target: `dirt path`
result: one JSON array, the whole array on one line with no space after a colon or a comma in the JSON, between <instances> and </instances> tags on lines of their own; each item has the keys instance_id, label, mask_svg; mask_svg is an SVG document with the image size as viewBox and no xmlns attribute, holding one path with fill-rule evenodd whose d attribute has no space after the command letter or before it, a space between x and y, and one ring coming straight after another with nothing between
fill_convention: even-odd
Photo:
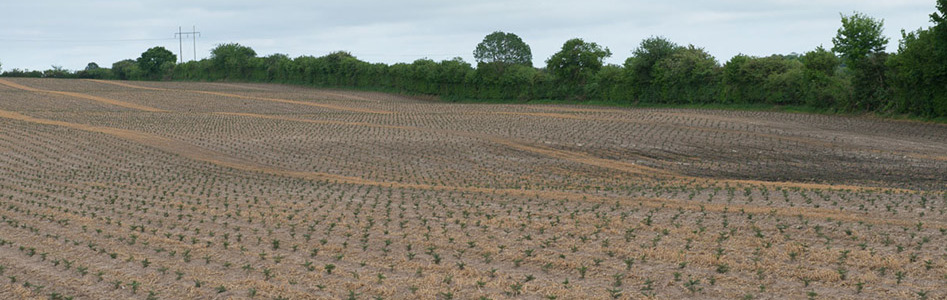
<instances>
[{"instance_id":1,"label":"dirt path","mask_svg":"<svg viewBox=\"0 0 947 300\"><path fill-rule=\"evenodd\" d=\"M395 112L381 110L377 110L366 108L359 108L320 103L284 99L263 97L250 96L227 93L195 90L183 90L167 89L147 87L112 81L96 80L89 80L96 82L115 85L125 87L138 89L162 91L181 91L209 95L251 100L265 101L291 104L308 106L324 108L334 110L376 114L392 114Z\"/></svg>"},{"instance_id":2,"label":"dirt path","mask_svg":"<svg viewBox=\"0 0 947 300\"><path fill-rule=\"evenodd\" d=\"M167 111L152 107L101 97L78 93L70 92L45 90L33 88L14 83L6 80L0 79L0 84L19 89L33 92L53 94L90 100L117 106L151 112L167 112Z\"/></svg>"}]
</instances>

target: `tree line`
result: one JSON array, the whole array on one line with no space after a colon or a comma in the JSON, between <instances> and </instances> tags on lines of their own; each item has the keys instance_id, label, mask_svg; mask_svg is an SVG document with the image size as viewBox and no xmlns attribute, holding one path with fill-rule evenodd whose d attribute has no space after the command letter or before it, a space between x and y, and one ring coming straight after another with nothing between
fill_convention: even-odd
<instances>
[{"instance_id":1,"label":"tree line","mask_svg":"<svg viewBox=\"0 0 947 300\"><path fill-rule=\"evenodd\" d=\"M820 47L804 53L763 57L739 55L722 64L702 48L692 45L680 45L660 36L645 38L622 65L603 64L613 53L606 47L577 38L566 41L560 50L546 60L546 66L533 67L530 47L513 33L497 32L487 35L474 51L476 66L457 58L443 61L420 59L410 63L383 64L363 62L344 50L319 57L305 56L291 58L281 53L260 57L252 48L234 43L216 45L208 59L177 64L174 53L162 47L149 48L139 58L118 61L109 69L91 63L83 70L71 72L58 67L43 72L14 70L3 72L4 76L59 77L146 80L243 81L295 84L323 87L366 89L438 96L450 100L523 101L546 99L641 104L756 104L800 106L831 111L897 113L932 118L947 118L947 0L937 0L936 11L929 16L933 26L908 32L903 30L897 51L890 53L884 51L888 38L883 36L884 21L859 13L843 15L831 49Z\"/></svg>"}]
</instances>

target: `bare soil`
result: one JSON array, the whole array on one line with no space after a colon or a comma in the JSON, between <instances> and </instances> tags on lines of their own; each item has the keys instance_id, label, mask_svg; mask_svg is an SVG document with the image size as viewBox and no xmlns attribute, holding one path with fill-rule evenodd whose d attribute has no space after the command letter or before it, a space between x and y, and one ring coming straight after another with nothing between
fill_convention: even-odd
<instances>
[{"instance_id":1,"label":"bare soil","mask_svg":"<svg viewBox=\"0 0 947 300\"><path fill-rule=\"evenodd\" d=\"M243 298L282 299L465 299L812 298L852 299L945 298L947 279L947 125L822 115L682 109L631 109L546 105L451 104L380 93L309 89L285 85L30 79L1 79L0 84L0 290L0 298L149 299Z\"/></svg>"}]
</instances>

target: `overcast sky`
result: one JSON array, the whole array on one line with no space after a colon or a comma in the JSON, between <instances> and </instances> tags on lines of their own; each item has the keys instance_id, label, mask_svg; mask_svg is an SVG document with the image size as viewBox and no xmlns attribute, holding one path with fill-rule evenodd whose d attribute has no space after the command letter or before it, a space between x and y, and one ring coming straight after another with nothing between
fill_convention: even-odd
<instances>
[{"instance_id":1,"label":"overcast sky","mask_svg":"<svg viewBox=\"0 0 947 300\"><path fill-rule=\"evenodd\" d=\"M440 60L458 57L473 63L472 51L485 35L497 30L515 33L531 46L535 64L538 68L569 39L577 37L609 48L615 54L606 62L621 64L645 37L659 35L683 45L692 44L706 49L722 63L739 53L757 56L809 51L820 45L831 48L831 39L840 25L839 13L850 14L855 10L884 20L886 34L891 40L887 51L896 51L901 29L912 30L930 25L928 15L935 11L935 0L843 0L821 1L799 0L651 1L586 0L582 1L541 0L514 1L507 0L450 1L442 0L378 1L358 0L336 1L247 1L225 0L199 1L167 0L120 1L116 0L79 1L75 0L0 1L0 63L5 71L13 68L43 70L55 65L74 70L84 68L90 61L106 67L121 59L136 58L149 47L162 46L178 54L180 44L174 34L181 25L187 32L194 26L201 33L196 42L197 59L206 58L215 44L234 42L253 48L260 56L281 53L294 57L304 55L321 56L337 50L346 50L364 61L385 63L410 62L420 58ZM183 59L194 59L192 40L185 39Z\"/></svg>"}]
</instances>

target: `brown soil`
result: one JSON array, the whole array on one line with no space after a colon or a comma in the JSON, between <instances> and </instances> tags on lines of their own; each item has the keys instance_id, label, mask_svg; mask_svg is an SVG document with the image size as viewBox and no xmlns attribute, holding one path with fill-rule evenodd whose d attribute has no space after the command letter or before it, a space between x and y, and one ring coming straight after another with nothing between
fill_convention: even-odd
<instances>
[{"instance_id":1,"label":"brown soil","mask_svg":"<svg viewBox=\"0 0 947 300\"><path fill-rule=\"evenodd\" d=\"M901 298L921 295L934 299L947 297L941 288L947 270L946 184L947 131L944 125L822 116L729 111L604 109L558 106L474 105L431 103L374 93L311 90L277 85L100 82L96 81L11 79L0 83L0 159L0 275L0 298L148 298L150 293L162 299L227 298L450 298L731 298L756 297ZM254 100L246 106L210 98ZM68 96L68 111L55 107ZM181 102L182 96L195 97L196 103Z\"/></svg>"}]
</instances>

